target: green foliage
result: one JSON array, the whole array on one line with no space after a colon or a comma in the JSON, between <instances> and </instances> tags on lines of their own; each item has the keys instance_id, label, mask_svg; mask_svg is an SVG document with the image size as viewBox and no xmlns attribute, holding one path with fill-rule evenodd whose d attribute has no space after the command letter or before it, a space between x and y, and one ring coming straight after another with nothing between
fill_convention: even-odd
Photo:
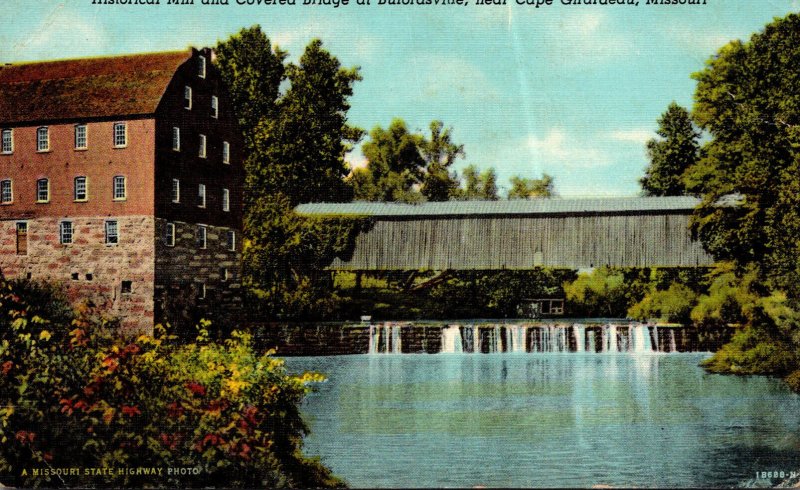
<instances>
[{"instance_id":1,"label":"green foliage","mask_svg":"<svg viewBox=\"0 0 800 490\"><path fill-rule=\"evenodd\" d=\"M463 179L463 187L457 194L458 199L471 200L498 200L497 178L494 168L490 168L480 173L475 165L469 165L462 171Z\"/></svg>"},{"instance_id":2,"label":"green foliage","mask_svg":"<svg viewBox=\"0 0 800 490\"><path fill-rule=\"evenodd\" d=\"M647 151L650 162L644 176L640 181L644 194L650 196L674 196L687 194L682 178L685 170L695 164L699 155L699 142L700 133L696 130L686 109L673 102L658 121L659 126L656 132L662 139L652 139L647 142Z\"/></svg>"},{"instance_id":3,"label":"green foliage","mask_svg":"<svg viewBox=\"0 0 800 490\"><path fill-rule=\"evenodd\" d=\"M643 299L628 310L628 316L632 318L642 320L657 319L664 322L688 324L690 319L690 313L696 302L697 294L688 287L677 283L672 283L667 290L654 290L648 293Z\"/></svg>"},{"instance_id":4,"label":"green foliage","mask_svg":"<svg viewBox=\"0 0 800 490\"><path fill-rule=\"evenodd\" d=\"M510 180L512 186L508 194L508 199L530 199L552 197L554 192L553 189L553 178L547 174L543 174L541 179L531 179L514 176Z\"/></svg>"},{"instance_id":5,"label":"green foliage","mask_svg":"<svg viewBox=\"0 0 800 490\"><path fill-rule=\"evenodd\" d=\"M386 130L377 125L369 134L369 140L363 144L362 151L368 162L366 168L355 169L350 180L354 188L355 198L359 200L394 202L444 201L456 196L458 189L458 180L449 170L453 163L464 155L463 146L452 142L452 128L445 128L441 121L433 121L430 125L431 136L427 138L420 133L410 132L405 122L400 119L394 119Z\"/></svg>"},{"instance_id":6,"label":"green foliage","mask_svg":"<svg viewBox=\"0 0 800 490\"><path fill-rule=\"evenodd\" d=\"M254 352L248 334L235 333L221 344L208 341L208 322L201 325L197 341L187 345L176 345L159 326L156 335L125 339L113 334L113 326L96 320L90 310L84 310L71 322L56 322L35 313L41 306L27 302L19 288L3 282L0 286L0 368L4 372L0 382L0 471L4 476L3 484L19 487L38 486L299 487L340 486L341 482L319 463L305 458L300 451L306 429L297 407L308 390L307 383L322 379L316 374L287 375L281 360ZM79 468L78 475L34 476L33 469ZM85 468L113 468L113 473L100 476L84 473ZM163 472L146 475L118 469L163 468ZM168 475L166 468L192 468L188 475Z\"/></svg>"},{"instance_id":7,"label":"green foliage","mask_svg":"<svg viewBox=\"0 0 800 490\"><path fill-rule=\"evenodd\" d=\"M686 172L685 182L690 192L702 195L703 201L693 221L693 227L709 251L718 259L730 260L741 266L753 263L771 288L787 290L794 298L800 296L800 227L800 102L796 88L800 82L800 15L791 14L782 19L777 19L746 42L734 41L722 48L707 64L706 68L693 76L698 82L695 94L694 119L710 136L701 159ZM735 193L742 197L741 206L725 207L715 205L720 197Z\"/></svg>"},{"instance_id":8,"label":"green foliage","mask_svg":"<svg viewBox=\"0 0 800 490\"><path fill-rule=\"evenodd\" d=\"M649 271L634 269L626 269L603 267L594 270L590 273L582 273L573 281L564 284L567 306L571 314L589 317L625 317L629 308L642 299L649 288Z\"/></svg>"}]
</instances>

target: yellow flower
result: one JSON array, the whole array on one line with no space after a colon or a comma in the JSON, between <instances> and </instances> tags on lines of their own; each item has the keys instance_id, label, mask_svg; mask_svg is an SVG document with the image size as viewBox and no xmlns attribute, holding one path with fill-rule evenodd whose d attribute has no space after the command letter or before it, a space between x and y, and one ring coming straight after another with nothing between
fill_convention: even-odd
<instances>
[{"instance_id":1,"label":"yellow flower","mask_svg":"<svg viewBox=\"0 0 800 490\"><path fill-rule=\"evenodd\" d=\"M40 340L48 340L51 338L51 334L50 332L46 330L42 330L39 337Z\"/></svg>"}]
</instances>

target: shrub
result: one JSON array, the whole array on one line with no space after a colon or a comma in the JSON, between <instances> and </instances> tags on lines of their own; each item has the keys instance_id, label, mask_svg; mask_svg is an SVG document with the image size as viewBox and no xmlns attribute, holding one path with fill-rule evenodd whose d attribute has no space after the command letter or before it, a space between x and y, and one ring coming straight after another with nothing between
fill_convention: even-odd
<instances>
[{"instance_id":1,"label":"shrub","mask_svg":"<svg viewBox=\"0 0 800 490\"><path fill-rule=\"evenodd\" d=\"M697 295L688 287L674 282L668 289L663 291L653 290L638 303L629 309L628 315L633 318L643 320L654 318L667 322L687 324L690 320L690 313L695 304Z\"/></svg>"},{"instance_id":2,"label":"shrub","mask_svg":"<svg viewBox=\"0 0 800 490\"><path fill-rule=\"evenodd\" d=\"M196 342L180 346L158 326L155 335L124 339L113 334L113 326L85 309L70 323L54 322L35 313L38 308L25 301L12 284L0 283L0 369L4 373L0 381L0 474L6 475L5 486L62 486L299 487L342 486L342 482L316 461L305 458L300 451L306 429L297 407L308 390L307 382L320 379L319 374L288 375L280 359L254 351L248 334L234 333L222 343L210 342L206 323L202 324ZM77 474L46 475L46 469L77 468ZM88 474L94 468L110 468L112 472L99 475ZM168 474L172 468L182 468L186 474Z\"/></svg>"}]
</instances>

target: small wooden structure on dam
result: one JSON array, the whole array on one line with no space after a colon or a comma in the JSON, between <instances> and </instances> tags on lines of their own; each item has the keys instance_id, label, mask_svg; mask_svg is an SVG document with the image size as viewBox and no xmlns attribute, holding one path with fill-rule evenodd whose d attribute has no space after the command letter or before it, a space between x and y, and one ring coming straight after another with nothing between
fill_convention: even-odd
<instances>
[{"instance_id":1,"label":"small wooden structure on dam","mask_svg":"<svg viewBox=\"0 0 800 490\"><path fill-rule=\"evenodd\" d=\"M689 219L698 200L692 197L632 197L634 198L550 199L503 201L454 201L411 204L364 202L303 204L295 208L299 214L316 217L363 217L371 220L372 226L358 236L351 256L336 258L329 268L338 270L463 269L528 269L536 267L583 268L606 266L635 267L678 267L709 266L714 261L698 241L693 240L689 228Z\"/></svg>"}]
</instances>

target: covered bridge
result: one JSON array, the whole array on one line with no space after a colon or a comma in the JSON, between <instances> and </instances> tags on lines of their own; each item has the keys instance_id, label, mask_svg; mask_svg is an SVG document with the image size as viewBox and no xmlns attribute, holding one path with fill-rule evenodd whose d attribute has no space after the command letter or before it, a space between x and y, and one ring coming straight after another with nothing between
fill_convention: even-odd
<instances>
[{"instance_id":1,"label":"covered bridge","mask_svg":"<svg viewBox=\"0 0 800 490\"><path fill-rule=\"evenodd\" d=\"M632 197L634 198L552 199L500 201L457 201L410 204L363 202L341 203L311 203L298 206L297 211L301 215L321 217L365 217L371 220L372 226L358 236L351 256L336 259L329 268L338 270L457 269L528 269L540 266L558 268L581 268L605 266L648 267L708 266L714 261L700 243L692 239L688 226L691 213L699 201L692 197Z\"/></svg>"}]
</instances>

